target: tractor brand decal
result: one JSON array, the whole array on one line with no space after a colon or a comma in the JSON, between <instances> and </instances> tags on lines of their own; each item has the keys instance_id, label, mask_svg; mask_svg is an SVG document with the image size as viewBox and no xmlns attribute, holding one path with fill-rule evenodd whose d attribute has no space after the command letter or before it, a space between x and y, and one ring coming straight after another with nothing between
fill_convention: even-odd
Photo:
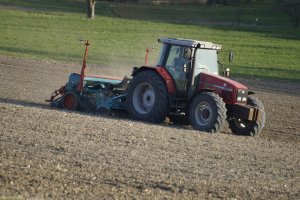
<instances>
[{"instance_id":1,"label":"tractor brand decal","mask_svg":"<svg viewBox=\"0 0 300 200\"><path fill-rule=\"evenodd\" d=\"M232 89L231 88L223 87L227 85L225 83L224 86L222 86L214 84L207 83L204 85L209 86L211 86L219 89L227 91L232 92Z\"/></svg>"}]
</instances>

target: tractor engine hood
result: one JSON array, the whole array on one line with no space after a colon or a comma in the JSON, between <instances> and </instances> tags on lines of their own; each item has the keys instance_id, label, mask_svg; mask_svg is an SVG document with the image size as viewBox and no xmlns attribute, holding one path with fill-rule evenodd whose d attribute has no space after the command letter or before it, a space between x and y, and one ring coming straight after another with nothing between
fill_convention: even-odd
<instances>
[{"instance_id":1,"label":"tractor engine hood","mask_svg":"<svg viewBox=\"0 0 300 200\"><path fill-rule=\"evenodd\" d=\"M198 91L203 90L213 91L221 96L226 104L245 103L246 103L246 99L248 94L248 88L244 85L230 79L212 74L213 73L201 72L199 76L199 80ZM237 97L240 96L240 98Z\"/></svg>"}]
</instances>

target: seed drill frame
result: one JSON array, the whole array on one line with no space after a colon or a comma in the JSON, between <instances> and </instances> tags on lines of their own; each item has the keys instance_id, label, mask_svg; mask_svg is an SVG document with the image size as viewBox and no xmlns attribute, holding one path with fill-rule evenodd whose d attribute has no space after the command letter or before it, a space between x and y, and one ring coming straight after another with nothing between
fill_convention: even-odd
<instances>
[{"instance_id":1,"label":"seed drill frame","mask_svg":"<svg viewBox=\"0 0 300 200\"><path fill-rule=\"evenodd\" d=\"M122 78L108 76L90 75L86 75L86 63L88 52L89 42L87 41L83 44L85 44L85 50L83 62L80 74L76 73L69 74L69 80L66 85L55 91L53 93L48 101L55 107L62 107L71 110L75 110L80 107L88 111L97 110L101 108L105 108L109 110L114 109L125 110L126 92L127 86L130 80L126 77Z\"/></svg>"}]
</instances>

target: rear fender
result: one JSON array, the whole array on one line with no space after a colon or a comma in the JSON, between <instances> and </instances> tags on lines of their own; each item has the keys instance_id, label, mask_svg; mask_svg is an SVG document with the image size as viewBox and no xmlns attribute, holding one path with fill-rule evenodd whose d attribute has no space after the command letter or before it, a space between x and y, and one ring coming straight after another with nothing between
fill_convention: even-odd
<instances>
[{"instance_id":1,"label":"rear fender","mask_svg":"<svg viewBox=\"0 0 300 200\"><path fill-rule=\"evenodd\" d=\"M130 75L134 76L138 74L139 72L147 70L151 70L154 71L159 74L164 81L165 81L167 88L169 94L175 95L176 93L175 85L171 76L167 71L165 68L157 66L158 67L143 66L142 67L136 68L134 68L132 74Z\"/></svg>"}]
</instances>

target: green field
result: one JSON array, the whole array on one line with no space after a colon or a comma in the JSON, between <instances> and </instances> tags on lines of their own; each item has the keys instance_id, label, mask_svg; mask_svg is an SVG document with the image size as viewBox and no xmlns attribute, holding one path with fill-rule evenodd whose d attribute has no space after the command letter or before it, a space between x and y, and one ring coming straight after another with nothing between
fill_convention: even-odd
<instances>
[{"instance_id":1,"label":"green field","mask_svg":"<svg viewBox=\"0 0 300 200\"><path fill-rule=\"evenodd\" d=\"M145 50L148 46L156 48L150 60L155 64L155 58L159 51L159 45L156 38L164 37L188 38L211 41L222 45L223 48L219 58L228 66L227 57L229 48L235 51L235 62L229 65L233 75L279 79L300 80L300 29L293 28L287 16L282 13L270 4L248 4L236 6L225 6L221 7L211 6L197 6L193 5L181 6L175 5L169 6L139 5L101 2L97 2L96 19L88 20L85 16L85 1L79 0L68 0L64 1L52 0L15 0L0 0L0 54L48 60L57 60L75 62L81 62L83 49L79 42L80 39L89 39L92 43L89 56L89 63L108 66L138 66L144 63ZM237 25L236 13L240 13L240 24ZM258 22L254 24L256 17Z\"/></svg>"}]
</instances>

